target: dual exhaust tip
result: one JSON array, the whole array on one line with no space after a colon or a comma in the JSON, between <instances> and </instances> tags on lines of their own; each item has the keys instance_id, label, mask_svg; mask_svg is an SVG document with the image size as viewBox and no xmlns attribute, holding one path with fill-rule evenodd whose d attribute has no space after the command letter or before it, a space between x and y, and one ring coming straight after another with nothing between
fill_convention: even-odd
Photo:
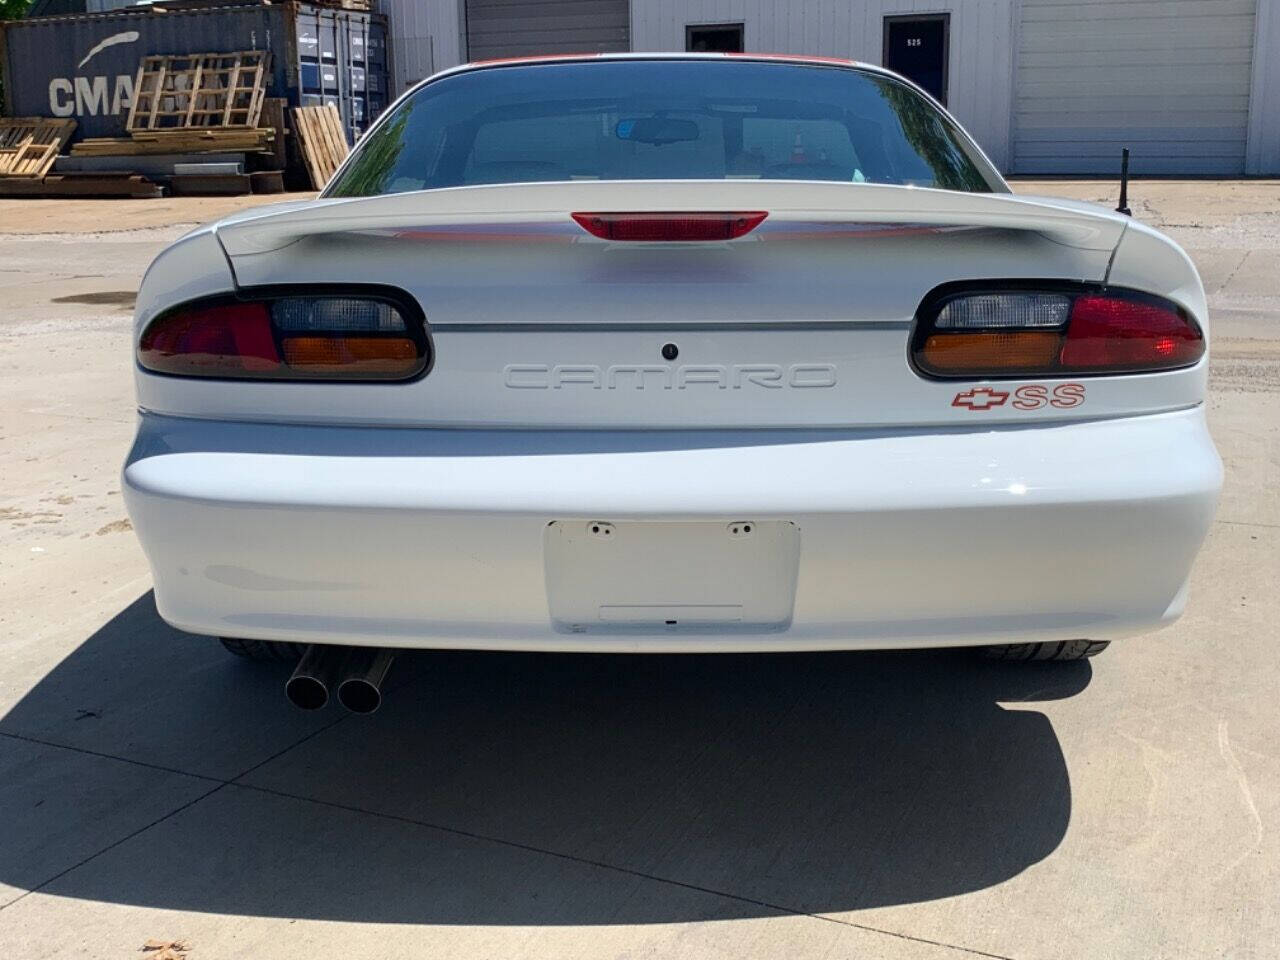
<instances>
[{"instance_id":1,"label":"dual exhaust tip","mask_svg":"<svg viewBox=\"0 0 1280 960\"><path fill-rule=\"evenodd\" d=\"M308 646L285 687L286 696L293 705L304 710L317 710L325 707L334 689L340 703L353 713L370 714L377 710L382 701L382 688L395 656L394 652L387 649L314 644Z\"/></svg>"}]
</instances>

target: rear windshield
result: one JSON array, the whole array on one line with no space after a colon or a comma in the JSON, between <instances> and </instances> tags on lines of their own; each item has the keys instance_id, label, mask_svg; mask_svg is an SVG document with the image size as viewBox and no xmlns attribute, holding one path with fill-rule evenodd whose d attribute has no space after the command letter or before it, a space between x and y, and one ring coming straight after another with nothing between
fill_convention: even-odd
<instances>
[{"instance_id":1,"label":"rear windshield","mask_svg":"<svg viewBox=\"0 0 1280 960\"><path fill-rule=\"evenodd\" d=\"M721 179L809 180L913 185L976 192L1004 189L961 132L936 108L908 86L878 74L845 68L749 61L625 60L515 65L463 72L427 84L408 97L360 143L353 160L325 194L341 198L480 184L584 180Z\"/></svg>"}]
</instances>

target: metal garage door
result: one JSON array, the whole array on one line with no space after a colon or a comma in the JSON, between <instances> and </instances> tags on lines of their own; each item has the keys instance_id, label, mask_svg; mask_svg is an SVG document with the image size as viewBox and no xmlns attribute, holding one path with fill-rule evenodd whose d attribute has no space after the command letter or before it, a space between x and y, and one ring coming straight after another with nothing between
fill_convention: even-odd
<instances>
[{"instance_id":1,"label":"metal garage door","mask_svg":"<svg viewBox=\"0 0 1280 960\"><path fill-rule=\"evenodd\" d=\"M1131 147L1133 172L1160 174L1242 174L1244 162L1256 0L1094 0L1090 2L1023 0L1018 58L1014 128L1014 172L1032 174L1081 173L1117 173L1121 147Z\"/></svg>"},{"instance_id":2,"label":"metal garage door","mask_svg":"<svg viewBox=\"0 0 1280 960\"><path fill-rule=\"evenodd\" d=\"M466 0L466 28L469 60L561 53L628 51L630 46L629 30L630 10L629 0Z\"/></svg>"}]
</instances>

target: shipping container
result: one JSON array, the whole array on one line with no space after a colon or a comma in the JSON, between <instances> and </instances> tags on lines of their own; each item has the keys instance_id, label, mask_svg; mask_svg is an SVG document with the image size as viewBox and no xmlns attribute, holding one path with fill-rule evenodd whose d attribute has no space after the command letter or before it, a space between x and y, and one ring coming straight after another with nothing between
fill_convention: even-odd
<instances>
[{"instance_id":1,"label":"shipping container","mask_svg":"<svg viewBox=\"0 0 1280 960\"><path fill-rule=\"evenodd\" d=\"M224 5L186 9L140 6L94 13L0 22L0 67L8 115L73 117L79 122L74 138L123 136L139 62L144 55L271 50L271 78L267 96L284 97L293 106L333 103L339 110L352 143L389 103L388 29L383 15L298 3L231 2Z\"/></svg>"}]
</instances>

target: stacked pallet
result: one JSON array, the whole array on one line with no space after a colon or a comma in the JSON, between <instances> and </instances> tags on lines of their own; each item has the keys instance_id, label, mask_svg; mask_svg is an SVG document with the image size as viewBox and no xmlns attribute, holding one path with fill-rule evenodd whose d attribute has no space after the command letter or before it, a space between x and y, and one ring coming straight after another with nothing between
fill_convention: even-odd
<instances>
[{"instance_id":1,"label":"stacked pallet","mask_svg":"<svg viewBox=\"0 0 1280 960\"><path fill-rule=\"evenodd\" d=\"M283 160L283 101L270 101L265 95L270 76L270 53L265 51L240 51L236 52L146 56L140 62L135 81L135 95L125 125L128 136L84 139L69 150L72 157L185 157L184 171L175 170L165 178L171 190L177 194L272 192L282 189L280 171L263 171L274 176L252 176L241 169L228 171L224 165L210 165L203 172L188 165L192 154L261 154ZM274 125L259 126L266 117ZM121 169L130 165L122 158Z\"/></svg>"},{"instance_id":2,"label":"stacked pallet","mask_svg":"<svg viewBox=\"0 0 1280 960\"><path fill-rule=\"evenodd\" d=\"M251 129L257 126L264 97L270 59L269 51L240 51L236 52L149 56L142 58L135 81L135 94L126 123L126 131L132 134L160 129L219 128Z\"/></svg>"},{"instance_id":3,"label":"stacked pallet","mask_svg":"<svg viewBox=\"0 0 1280 960\"><path fill-rule=\"evenodd\" d=\"M0 178L40 178L45 176L77 125L74 119L36 118L0 118Z\"/></svg>"},{"instance_id":4,"label":"stacked pallet","mask_svg":"<svg viewBox=\"0 0 1280 960\"><path fill-rule=\"evenodd\" d=\"M72 145L70 153L75 156L119 156L213 152L273 153L276 133L274 129L257 127L251 129L193 128L162 129L137 132L122 138L89 138Z\"/></svg>"},{"instance_id":5,"label":"stacked pallet","mask_svg":"<svg viewBox=\"0 0 1280 960\"><path fill-rule=\"evenodd\" d=\"M141 60L135 82L135 94L125 125L128 137L85 139L71 148L73 156L121 156L178 153L221 152L275 152L275 129L258 126L263 110L270 57L267 51L243 51L228 53L147 56Z\"/></svg>"},{"instance_id":6,"label":"stacked pallet","mask_svg":"<svg viewBox=\"0 0 1280 960\"><path fill-rule=\"evenodd\" d=\"M125 125L128 136L89 138L72 145L66 168L52 169L76 122L43 118L0 121L0 192L12 195L159 196L161 190L149 177L156 177L175 194L281 192L288 158L285 141L286 100L265 97L270 77L270 53L263 50L224 53L148 56L141 59L135 81L135 93ZM321 186L347 154L346 142L337 110L331 107L315 117L313 108L294 112L295 122L307 125L306 133L296 130L308 173ZM8 191L3 188L11 173L33 181ZM248 155L256 155L257 161L248 164Z\"/></svg>"}]
</instances>

